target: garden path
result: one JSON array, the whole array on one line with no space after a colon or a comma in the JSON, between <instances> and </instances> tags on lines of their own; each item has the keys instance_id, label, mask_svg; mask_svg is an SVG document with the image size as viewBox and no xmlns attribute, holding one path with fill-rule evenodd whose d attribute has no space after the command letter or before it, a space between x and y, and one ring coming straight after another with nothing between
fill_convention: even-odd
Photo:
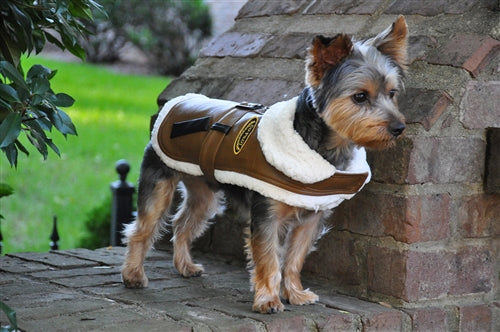
<instances>
[{"instance_id":1,"label":"garden path","mask_svg":"<svg viewBox=\"0 0 500 332\"><path fill-rule=\"evenodd\" d=\"M18 328L24 331L146 331L361 331L403 330L410 318L401 311L381 305L337 294L331 291L326 282L307 278L305 284L315 290L320 296L320 302L314 305L302 306L287 305L284 313L270 315L262 315L251 311L252 293L249 288L248 274L244 267L203 254L196 255L196 260L204 264L206 271L200 278L181 278L174 269L169 251L150 251L145 265L150 281L149 288L137 290L125 289L120 280L120 271L125 249L121 247L94 250L78 249L45 253L15 253L0 257L0 299L17 312ZM2 312L0 319L1 326L7 325L7 319Z\"/></svg>"}]
</instances>

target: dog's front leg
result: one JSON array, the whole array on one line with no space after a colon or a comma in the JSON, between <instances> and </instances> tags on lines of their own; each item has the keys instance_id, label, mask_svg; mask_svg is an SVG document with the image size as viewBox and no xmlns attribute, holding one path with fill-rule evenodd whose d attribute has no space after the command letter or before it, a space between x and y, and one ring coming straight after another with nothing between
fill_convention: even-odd
<instances>
[{"instance_id":1,"label":"dog's front leg","mask_svg":"<svg viewBox=\"0 0 500 332\"><path fill-rule=\"evenodd\" d=\"M301 282L300 275L306 256L311 250L318 236L321 225L322 212L312 214L304 221L292 229L288 238L287 249L284 265L284 288L283 295L291 304L300 305L317 302L319 298L316 294L308 290L304 290Z\"/></svg>"},{"instance_id":2,"label":"dog's front leg","mask_svg":"<svg viewBox=\"0 0 500 332\"><path fill-rule=\"evenodd\" d=\"M275 313L283 311L284 307L280 300L279 295L281 280L281 275L279 241L279 233L280 223L272 214L264 198L261 203L257 204L254 203L252 209L252 217L250 231L250 235L248 242L249 257L254 267L251 272L251 280L254 291L254 297L253 310L257 312L266 313Z\"/></svg>"}]
</instances>

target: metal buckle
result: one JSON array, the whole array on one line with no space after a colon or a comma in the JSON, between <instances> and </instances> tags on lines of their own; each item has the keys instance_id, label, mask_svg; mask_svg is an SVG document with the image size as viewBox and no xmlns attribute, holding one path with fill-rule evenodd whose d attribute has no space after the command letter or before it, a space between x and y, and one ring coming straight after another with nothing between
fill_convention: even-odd
<instances>
[{"instance_id":1,"label":"metal buckle","mask_svg":"<svg viewBox=\"0 0 500 332\"><path fill-rule=\"evenodd\" d=\"M241 103L236 106L236 107L251 110L256 110L260 109L265 108L264 105L256 103L242 102Z\"/></svg>"}]
</instances>

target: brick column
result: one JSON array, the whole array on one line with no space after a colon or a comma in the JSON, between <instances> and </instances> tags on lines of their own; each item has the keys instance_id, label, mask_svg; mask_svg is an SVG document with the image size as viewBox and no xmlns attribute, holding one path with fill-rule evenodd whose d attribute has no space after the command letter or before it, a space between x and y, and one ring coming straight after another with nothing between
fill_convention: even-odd
<instances>
[{"instance_id":1,"label":"brick column","mask_svg":"<svg viewBox=\"0 0 500 332\"><path fill-rule=\"evenodd\" d=\"M200 92L212 97L269 104L296 96L303 87L305 49L314 36L320 34L331 36L343 32L363 38L374 35L390 24L398 14L405 14L410 29L409 68L405 92L400 101L400 107L407 119L408 126L405 137L392 149L385 151L370 151L367 156L373 172L373 180L362 192L336 209L331 219L332 231L319 242L318 249L306 261L305 272L330 279L338 291L405 308L410 316L415 331L438 327L448 330L494 330L499 323L500 305L495 297L498 291L500 212L498 149L500 145L500 89L498 11L496 0L456 1L440 0L423 2L399 0L393 1L250 1L243 6L232 29L214 40L203 50L197 63L169 86L159 98L159 102L187 92ZM242 258L241 242L233 240L240 236L244 220L235 221L234 217L218 220L212 233L200 242L201 248Z\"/></svg>"}]
</instances>

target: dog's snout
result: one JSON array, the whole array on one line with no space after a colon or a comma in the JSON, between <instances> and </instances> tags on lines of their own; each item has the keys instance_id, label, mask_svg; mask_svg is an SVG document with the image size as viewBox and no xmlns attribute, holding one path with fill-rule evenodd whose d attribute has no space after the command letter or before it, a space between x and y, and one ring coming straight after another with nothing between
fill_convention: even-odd
<instances>
[{"instance_id":1,"label":"dog's snout","mask_svg":"<svg viewBox=\"0 0 500 332\"><path fill-rule=\"evenodd\" d=\"M389 124L388 130L392 136L397 137L401 135L405 129L406 127L404 123L397 121L399 122L393 122Z\"/></svg>"}]
</instances>

